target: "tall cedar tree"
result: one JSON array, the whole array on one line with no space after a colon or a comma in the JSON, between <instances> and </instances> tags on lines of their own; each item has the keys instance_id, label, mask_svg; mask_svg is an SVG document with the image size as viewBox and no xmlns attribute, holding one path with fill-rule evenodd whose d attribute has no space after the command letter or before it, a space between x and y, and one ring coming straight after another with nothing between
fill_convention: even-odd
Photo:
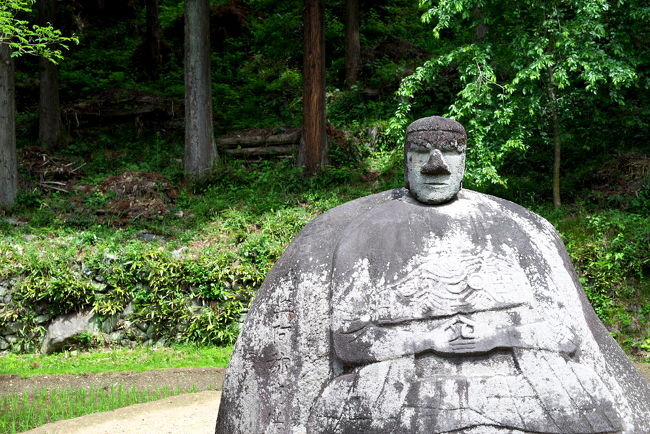
<instances>
[{"instance_id":1,"label":"tall cedar tree","mask_svg":"<svg viewBox=\"0 0 650 434\"><path fill-rule=\"evenodd\" d=\"M39 119L39 141L42 146L47 149L52 149L57 147L62 140L62 128L60 108L58 67L50 60L44 57L39 58L40 68L40 76ZM56 13L56 0L39 0L39 20L41 25L54 24Z\"/></svg>"},{"instance_id":2,"label":"tall cedar tree","mask_svg":"<svg viewBox=\"0 0 650 434\"><path fill-rule=\"evenodd\" d=\"M62 59L61 48L67 48L66 43L71 41L78 42L75 37L65 37L51 26L31 25L27 20L16 18L20 14L28 14L35 0L2 0L0 4L0 153L0 206L9 206L13 204L17 193L17 171L15 125L15 94L12 57L27 54L41 56L54 61Z\"/></svg>"},{"instance_id":3,"label":"tall cedar tree","mask_svg":"<svg viewBox=\"0 0 650 434\"><path fill-rule=\"evenodd\" d=\"M204 177L212 170L218 157L213 132L210 62L210 36L209 29L210 13L208 0L186 0L185 5L185 143L184 168L186 179L194 180Z\"/></svg>"},{"instance_id":4,"label":"tall cedar tree","mask_svg":"<svg viewBox=\"0 0 650 434\"><path fill-rule=\"evenodd\" d=\"M8 45L0 43L0 205L11 205L15 200L17 193L17 174L16 151L15 128L15 110L13 62L10 55L10 50Z\"/></svg>"},{"instance_id":5,"label":"tall cedar tree","mask_svg":"<svg viewBox=\"0 0 650 434\"><path fill-rule=\"evenodd\" d=\"M357 84L361 61L360 40L360 17L360 0L346 0L346 6L344 23L345 29L345 85L348 88Z\"/></svg>"},{"instance_id":6,"label":"tall cedar tree","mask_svg":"<svg viewBox=\"0 0 650 434\"><path fill-rule=\"evenodd\" d=\"M303 89L303 137L299 153L298 164L305 167L305 176L313 176L327 161L327 141L325 119L325 51L324 28L324 0L305 0L304 19L304 61L303 74L304 78Z\"/></svg>"},{"instance_id":7,"label":"tall cedar tree","mask_svg":"<svg viewBox=\"0 0 650 434\"><path fill-rule=\"evenodd\" d=\"M146 23L145 48L145 55L148 68L147 72L151 78L156 79L159 77L160 71L162 65L161 44L161 32L159 16L159 0L146 0L145 4L146 8Z\"/></svg>"}]
</instances>

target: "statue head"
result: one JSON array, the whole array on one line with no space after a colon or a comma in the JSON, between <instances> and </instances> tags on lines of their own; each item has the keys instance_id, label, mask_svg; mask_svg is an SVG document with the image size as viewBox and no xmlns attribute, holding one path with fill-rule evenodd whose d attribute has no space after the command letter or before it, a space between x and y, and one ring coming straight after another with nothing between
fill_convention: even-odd
<instances>
[{"instance_id":1,"label":"statue head","mask_svg":"<svg viewBox=\"0 0 650 434\"><path fill-rule=\"evenodd\" d=\"M435 116L419 119L409 125L406 131L405 154L405 186L418 201L429 204L441 204L452 200L461 188L461 184L465 169L465 158L467 141L465 130L461 124L451 119Z\"/></svg>"}]
</instances>

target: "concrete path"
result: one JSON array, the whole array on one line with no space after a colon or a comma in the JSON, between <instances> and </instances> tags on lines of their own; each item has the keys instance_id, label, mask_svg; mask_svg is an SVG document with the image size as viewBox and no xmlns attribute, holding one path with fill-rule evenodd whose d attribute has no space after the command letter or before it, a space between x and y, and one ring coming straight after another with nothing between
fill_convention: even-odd
<instances>
[{"instance_id":1,"label":"concrete path","mask_svg":"<svg viewBox=\"0 0 650 434\"><path fill-rule=\"evenodd\" d=\"M59 421L45 425L30 431L27 433L49 434L53 433L70 434L100 434L133 433L143 434L148 433L165 434L180 433L213 434L215 427L221 392L217 391L206 391L197 393L181 395L147 403L139 404L103 413L97 413L73 419Z\"/></svg>"}]
</instances>

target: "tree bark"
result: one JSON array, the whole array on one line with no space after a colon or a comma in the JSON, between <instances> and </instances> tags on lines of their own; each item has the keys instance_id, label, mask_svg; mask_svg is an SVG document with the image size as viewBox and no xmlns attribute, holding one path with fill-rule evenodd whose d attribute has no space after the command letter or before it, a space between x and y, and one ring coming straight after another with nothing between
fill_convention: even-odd
<instances>
[{"instance_id":1,"label":"tree bark","mask_svg":"<svg viewBox=\"0 0 650 434\"><path fill-rule=\"evenodd\" d=\"M14 203L17 193L17 168L16 151L15 128L15 97L13 67L13 62L10 56L10 50L6 44L0 43L0 206L10 206Z\"/></svg>"},{"instance_id":2,"label":"tree bark","mask_svg":"<svg viewBox=\"0 0 650 434\"><path fill-rule=\"evenodd\" d=\"M39 118L39 141L42 147L49 149L53 149L59 146L62 140L62 128L60 107L58 69L56 65L43 57L39 58L40 66L40 75ZM41 25L54 24L56 13L56 0L40 0L39 5L39 20Z\"/></svg>"},{"instance_id":3,"label":"tree bark","mask_svg":"<svg viewBox=\"0 0 650 434\"><path fill-rule=\"evenodd\" d=\"M184 167L186 178L190 180L195 180L205 176L212 170L217 159L217 155L213 132L211 88L209 32L209 22L210 18L208 0L186 0L185 5L185 144Z\"/></svg>"},{"instance_id":4,"label":"tree bark","mask_svg":"<svg viewBox=\"0 0 650 434\"><path fill-rule=\"evenodd\" d=\"M475 7L472 11L473 16L478 19L477 26L475 32L475 40L479 42L483 41L489 30L487 24L485 24L485 13L484 9L479 7Z\"/></svg>"},{"instance_id":5,"label":"tree bark","mask_svg":"<svg viewBox=\"0 0 650 434\"><path fill-rule=\"evenodd\" d=\"M300 146L298 164L305 167L305 176L313 176L327 161L327 147L325 117L325 52L324 29L324 0L305 0L304 23L303 109L303 139Z\"/></svg>"},{"instance_id":6,"label":"tree bark","mask_svg":"<svg viewBox=\"0 0 650 434\"><path fill-rule=\"evenodd\" d=\"M360 67L360 60L361 56L360 45L360 35L359 28L360 24L359 11L360 7L359 0L346 0L346 7L344 23L345 29L345 86L348 88L357 84Z\"/></svg>"},{"instance_id":7,"label":"tree bark","mask_svg":"<svg viewBox=\"0 0 650 434\"><path fill-rule=\"evenodd\" d=\"M557 98L555 92L555 87L552 68L548 68L549 79L548 92L550 103L551 112L552 132L554 147L554 158L552 183L553 199L554 207L557 209L561 207L560 171L561 157L561 149L560 130L559 119L557 109Z\"/></svg>"},{"instance_id":8,"label":"tree bark","mask_svg":"<svg viewBox=\"0 0 650 434\"><path fill-rule=\"evenodd\" d=\"M146 24L145 47L145 53L147 57L147 64L151 66L147 73L154 79L158 79L162 63L160 31L159 10L159 0L146 0Z\"/></svg>"}]
</instances>

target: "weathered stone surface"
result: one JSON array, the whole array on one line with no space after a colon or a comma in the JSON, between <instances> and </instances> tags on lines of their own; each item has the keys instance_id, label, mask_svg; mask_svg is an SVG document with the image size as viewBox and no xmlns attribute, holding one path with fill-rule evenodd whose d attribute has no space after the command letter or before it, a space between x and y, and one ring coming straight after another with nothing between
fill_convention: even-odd
<instances>
[{"instance_id":1,"label":"weathered stone surface","mask_svg":"<svg viewBox=\"0 0 650 434\"><path fill-rule=\"evenodd\" d=\"M269 274L249 312L228 368L216 430L222 433L650 433L650 388L597 318L583 292L558 233L546 220L511 202L462 189L442 204L433 206L403 188L355 200L327 212L305 227ZM428 162L445 163L444 146L428 147ZM445 134L422 135L430 142L452 140ZM429 182L437 173L411 178L410 184ZM427 191L436 195L450 184Z\"/></svg>"},{"instance_id":2,"label":"weathered stone surface","mask_svg":"<svg viewBox=\"0 0 650 434\"><path fill-rule=\"evenodd\" d=\"M52 353L60 350L76 336L83 332L87 332L94 333L99 331L99 327L92 313L88 312L82 312L59 316L51 322L49 326L42 344L41 352L46 353Z\"/></svg>"},{"instance_id":3,"label":"weathered stone surface","mask_svg":"<svg viewBox=\"0 0 650 434\"><path fill-rule=\"evenodd\" d=\"M106 317L100 323L100 318L97 318L98 324L99 324L98 328L99 328L101 332L109 334L116 328L118 323L120 319L120 315L116 313L117 314L110 315Z\"/></svg>"},{"instance_id":4,"label":"weathered stone surface","mask_svg":"<svg viewBox=\"0 0 650 434\"><path fill-rule=\"evenodd\" d=\"M51 319L50 315L44 314L34 317L36 318L34 319L37 324L41 324L45 323Z\"/></svg>"}]
</instances>

